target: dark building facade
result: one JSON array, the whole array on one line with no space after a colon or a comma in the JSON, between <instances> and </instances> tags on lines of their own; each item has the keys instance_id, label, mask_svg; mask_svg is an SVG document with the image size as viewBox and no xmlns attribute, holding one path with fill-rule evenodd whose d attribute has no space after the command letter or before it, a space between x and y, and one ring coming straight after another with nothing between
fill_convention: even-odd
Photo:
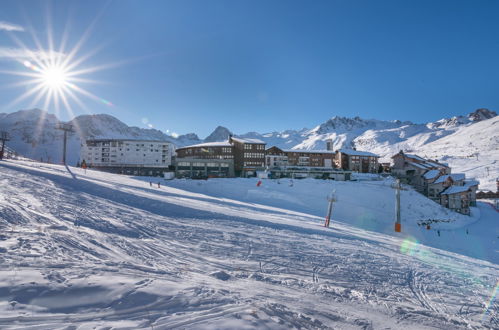
<instances>
[{"instance_id":1,"label":"dark building facade","mask_svg":"<svg viewBox=\"0 0 499 330\"><path fill-rule=\"evenodd\" d=\"M205 143L179 148L176 150L177 154L176 159L177 177L191 177L195 178L214 177L253 176L258 169L262 169L265 164L265 142L255 139L247 139L230 137L228 141ZM213 162L207 160L217 160Z\"/></svg>"},{"instance_id":2,"label":"dark building facade","mask_svg":"<svg viewBox=\"0 0 499 330\"><path fill-rule=\"evenodd\" d=\"M234 167L236 176L243 176L243 177L255 175L256 170L263 168L265 165L265 142L258 139L253 139L230 137L229 142L234 146Z\"/></svg>"}]
</instances>

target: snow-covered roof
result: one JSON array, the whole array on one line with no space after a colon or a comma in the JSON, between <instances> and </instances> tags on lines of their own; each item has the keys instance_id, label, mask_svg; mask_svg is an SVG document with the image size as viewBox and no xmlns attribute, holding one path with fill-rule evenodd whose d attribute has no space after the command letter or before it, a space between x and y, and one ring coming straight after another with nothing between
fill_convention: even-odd
<instances>
[{"instance_id":1,"label":"snow-covered roof","mask_svg":"<svg viewBox=\"0 0 499 330\"><path fill-rule=\"evenodd\" d=\"M431 166L436 167L448 167L448 165L438 163L429 161L425 162Z\"/></svg>"},{"instance_id":2,"label":"snow-covered roof","mask_svg":"<svg viewBox=\"0 0 499 330\"><path fill-rule=\"evenodd\" d=\"M329 154L333 154L337 153L335 151L327 150L312 150L294 149L289 149L287 150L283 150L284 152L288 152L305 153L320 153Z\"/></svg>"},{"instance_id":3,"label":"snow-covered roof","mask_svg":"<svg viewBox=\"0 0 499 330\"><path fill-rule=\"evenodd\" d=\"M219 142L210 142L193 145L181 147L176 150L187 148L200 147L231 147L232 145L227 141L223 141Z\"/></svg>"},{"instance_id":4,"label":"snow-covered roof","mask_svg":"<svg viewBox=\"0 0 499 330\"><path fill-rule=\"evenodd\" d=\"M467 180L469 181L465 181L464 184L465 186L469 187L478 186L479 184L479 182L475 180Z\"/></svg>"},{"instance_id":5,"label":"snow-covered roof","mask_svg":"<svg viewBox=\"0 0 499 330\"><path fill-rule=\"evenodd\" d=\"M425 161L427 160L419 156L411 154L404 154L405 157L421 161Z\"/></svg>"},{"instance_id":6,"label":"snow-covered roof","mask_svg":"<svg viewBox=\"0 0 499 330\"><path fill-rule=\"evenodd\" d=\"M440 194L444 195L448 195L460 193L468 191L470 187L466 186L458 186L454 185L449 187Z\"/></svg>"},{"instance_id":7,"label":"snow-covered roof","mask_svg":"<svg viewBox=\"0 0 499 330\"><path fill-rule=\"evenodd\" d=\"M236 137L232 137L232 140L242 143L251 144L265 144L265 142L261 140L257 139L243 138Z\"/></svg>"},{"instance_id":8,"label":"snow-covered roof","mask_svg":"<svg viewBox=\"0 0 499 330\"><path fill-rule=\"evenodd\" d=\"M148 140L146 139L136 139L130 138L126 139L120 138L101 138L95 139L91 138L93 139L85 139L86 143L91 142L121 142L142 143L171 143L170 141L162 140L156 140L152 139Z\"/></svg>"},{"instance_id":9,"label":"snow-covered roof","mask_svg":"<svg viewBox=\"0 0 499 330\"><path fill-rule=\"evenodd\" d=\"M440 171L438 170L430 170L424 174L424 178L428 180L434 179L440 175Z\"/></svg>"},{"instance_id":10,"label":"snow-covered roof","mask_svg":"<svg viewBox=\"0 0 499 330\"><path fill-rule=\"evenodd\" d=\"M443 175L436 180L435 183L442 183L446 181L449 177L452 178L453 181L460 181L465 179L465 174L461 173L454 173L456 174L444 175Z\"/></svg>"},{"instance_id":11,"label":"snow-covered roof","mask_svg":"<svg viewBox=\"0 0 499 330\"><path fill-rule=\"evenodd\" d=\"M373 153L368 152L364 151L359 151L351 149L339 149L338 152L353 156L366 156L379 157L379 156Z\"/></svg>"},{"instance_id":12,"label":"snow-covered roof","mask_svg":"<svg viewBox=\"0 0 499 330\"><path fill-rule=\"evenodd\" d=\"M409 165L422 169L430 169L433 168L429 165L424 163L416 163L412 162L410 163L409 164Z\"/></svg>"}]
</instances>

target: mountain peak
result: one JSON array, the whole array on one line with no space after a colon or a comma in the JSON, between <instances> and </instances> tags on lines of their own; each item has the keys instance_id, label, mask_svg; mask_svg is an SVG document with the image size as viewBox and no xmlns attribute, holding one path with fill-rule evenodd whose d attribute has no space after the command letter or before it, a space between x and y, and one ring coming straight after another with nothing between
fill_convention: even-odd
<instances>
[{"instance_id":1,"label":"mountain peak","mask_svg":"<svg viewBox=\"0 0 499 330\"><path fill-rule=\"evenodd\" d=\"M468 117L471 121L476 122L492 118L498 115L497 114L496 112L485 108L480 108L469 114L468 113Z\"/></svg>"},{"instance_id":2,"label":"mountain peak","mask_svg":"<svg viewBox=\"0 0 499 330\"><path fill-rule=\"evenodd\" d=\"M205 142L215 142L228 140L229 136L234 134L231 131L226 128L222 126L218 126L205 140Z\"/></svg>"}]
</instances>

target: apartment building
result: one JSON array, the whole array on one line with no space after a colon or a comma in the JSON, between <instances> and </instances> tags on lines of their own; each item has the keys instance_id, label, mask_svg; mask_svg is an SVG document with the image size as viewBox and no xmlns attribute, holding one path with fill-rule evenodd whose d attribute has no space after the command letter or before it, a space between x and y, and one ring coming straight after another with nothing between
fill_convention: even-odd
<instances>
[{"instance_id":1,"label":"apartment building","mask_svg":"<svg viewBox=\"0 0 499 330\"><path fill-rule=\"evenodd\" d=\"M179 178L185 177L196 178L221 177L234 177L234 149L232 144L227 141L225 142L217 142L203 143L184 147L176 149L176 176Z\"/></svg>"},{"instance_id":2,"label":"apartment building","mask_svg":"<svg viewBox=\"0 0 499 330\"><path fill-rule=\"evenodd\" d=\"M258 139L242 138L230 136L229 139L229 143L233 145L234 157L234 165L235 175L244 177L256 175L256 171L264 167L265 165L265 142Z\"/></svg>"},{"instance_id":3,"label":"apartment building","mask_svg":"<svg viewBox=\"0 0 499 330\"><path fill-rule=\"evenodd\" d=\"M334 162L336 167L345 170L362 173L378 173L379 171L378 155L369 152L363 151L358 151L354 149L340 149L335 152Z\"/></svg>"},{"instance_id":4,"label":"apartment building","mask_svg":"<svg viewBox=\"0 0 499 330\"><path fill-rule=\"evenodd\" d=\"M133 175L143 175L158 176L167 171L172 164L172 158L174 149L173 144L165 141L143 140L113 139L89 139L82 144L80 152L80 162L85 161L88 167L97 169L108 172Z\"/></svg>"}]
</instances>

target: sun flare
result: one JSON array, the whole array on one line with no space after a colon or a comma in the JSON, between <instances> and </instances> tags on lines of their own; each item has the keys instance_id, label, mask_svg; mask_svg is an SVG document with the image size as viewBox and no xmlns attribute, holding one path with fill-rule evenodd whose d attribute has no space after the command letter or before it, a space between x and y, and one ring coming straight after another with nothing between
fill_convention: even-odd
<instances>
[{"instance_id":1,"label":"sun flare","mask_svg":"<svg viewBox=\"0 0 499 330\"><path fill-rule=\"evenodd\" d=\"M61 67L56 66L52 66L45 69L40 72L42 83L51 89L55 90L59 90L68 84L68 79L67 72Z\"/></svg>"},{"instance_id":2,"label":"sun flare","mask_svg":"<svg viewBox=\"0 0 499 330\"><path fill-rule=\"evenodd\" d=\"M91 29L91 25L73 47L67 47L67 36L61 39L59 47L55 47L52 31L49 26L47 33L47 44L45 48L37 35L32 32L33 42L37 47L33 48L27 47L16 35L11 35L12 39L22 51L17 60L25 70L0 70L0 74L7 74L22 77L19 81L10 85L14 87L24 86L25 91L5 107L11 108L31 98L30 104L23 107L30 108L37 107L48 111L53 110L57 116L63 110L71 117L75 116L73 109L74 105L90 114L91 110L81 98L88 98L108 106L115 106L110 102L97 96L81 85L95 85L102 82L84 77L89 74L116 66L114 63L110 64L82 68L85 62L96 53L98 49L89 49L86 54L79 55L86 40L89 36ZM63 31L66 36L68 31Z\"/></svg>"}]
</instances>

